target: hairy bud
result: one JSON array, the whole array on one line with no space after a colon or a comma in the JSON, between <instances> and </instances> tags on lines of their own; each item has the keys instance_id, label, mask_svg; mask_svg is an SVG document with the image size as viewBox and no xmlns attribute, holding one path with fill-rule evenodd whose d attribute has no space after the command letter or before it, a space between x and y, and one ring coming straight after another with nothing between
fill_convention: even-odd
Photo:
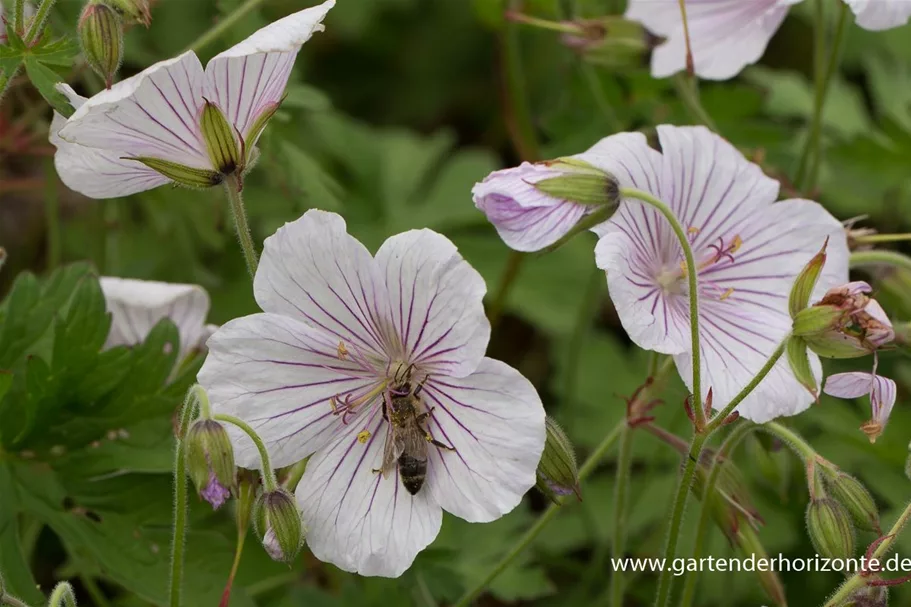
<instances>
[{"instance_id":1,"label":"hairy bud","mask_svg":"<svg viewBox=\"0 0 911 607\"><path fill-rule=\"evenodd\" d=\"M254 521L257 534L262 539L263 547L273 560L289 563L293 561L303 544L303 527L300 514L297 508L294 496L281 487L273 491L266 491L260 496Z\"/></svg>"},{"instance_id":2,"label":"hairy bud","mask_svg":"<svg viewBox=\"0 0 911 607\"><path fill-rule=\"evenodd\" d=\"M77 28L84 56L90 67L104 79L107 88L111 88L114 77L120 66L123 54L123 42L122 21L118 13L112 8L104 3L93 1L86 5L79 19Z\"/></svg>"},{"instance_id":3,"label":"hairy bud","mask_svg":"<svg viewBox=\"0 0 911 607\"><path fill-rule=\"evenodd\" d=\"M120 14L126 23L131 24L136 23L143 24L147 29L151 24L151 13L149 0L101 0Z\"/></svg>"},{"instance_id":4,"label":"hairy bud","mask_svg":"<svg viewBox=\"0 0 911 607\"><path fill-rule=\"evenodd\" d=\"M849 558L854 554L855 544L855 530L848 512L838 501L825 497L811 499L806 512L806 522L809 536L817 553L828 558Z\"/></svg>"},{"instance_id":5,"label":"hairy bud","mask_svg":"<svg viewBox=\"0 0 911 607\"><path fill-rule=\"evenodd\" d=\"M211 419L198 419L190 428L186 436L187 448L186 455L189 474L200 496L217 509L228 499L235 485L236 471L232 444L226 430L219 422Z\"/></svg>"},{"instance_id":6,"label":"hairy bud","mask_svg":"<svg viewBox=\"0 0 911 607\"><path fill-rule=\"evenodd\" d=\"M200 122L203 138L206 145L208 154L214 168L223 175L229 175L238 171L243 172L243 166L244 157L241 151L242 144L238 143L234 128L228 121L219 107L206 99Z\"/></svg>"},{"instance_id":7,"label":"hairy bud","mask_svg":"<svg viewBox=\"0 0 911 607\"><path fill-rule=\"evenodd\" d=\"M888 607L888 588L884 586L865 586L851 595L849 599L844 603L842 607Z\"/></svg>"},{"instance_id":8,"label":"hairy bud","mask_svg":"<svg viewBox=\"0 0 911 607\"><path fill-rule=\"evenodd\" d=\"M871 494L859 480L854 477L843 472L839 471L834 476L828 477L828 487L833 498L840 502L851 516L857 528L868 531L881 533L878 510Z\"/></svg>"},{"instance_id":9,"label":"hairy bud","mask_svg":"<svg viewBox=\"0 0 911 607\"><path fill-rule=\"evenodd\" d=\"M573 493L581 500L578 476L578 469L574 449L566 434L552 418L546 417L545 423L546 431L546 441L544 450L537 469L537 488L554 503L561 503L557 496L565 496Z\"/></svg>"}]
</instances>

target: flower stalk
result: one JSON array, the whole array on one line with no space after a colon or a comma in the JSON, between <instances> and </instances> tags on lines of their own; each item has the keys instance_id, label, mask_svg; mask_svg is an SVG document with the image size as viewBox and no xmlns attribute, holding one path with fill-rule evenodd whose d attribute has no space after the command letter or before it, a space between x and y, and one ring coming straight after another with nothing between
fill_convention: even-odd
<instances>
[{"instance_id":1,"label":"flower stalk","mask_svg":"<svg viewBox=\"0 0 911 607\"><path fill-rule=\"evenodd\" d=\"M220 19L208 30L187 47L185 51L193 51L198 52L208 46L215 41L244 17L249 13L257 8L265 0L247 0L229 14Z\"/></svg>"},{"instance_id":2,"label":"flower stalk","mask_svg":"<svg viewBox=\"0 0 911 607\"><path fill-rule=\"evenodd\" d=\"M51 11L57 0L43 0L38 6L23 40L28 47L35 42L43 30Z\"/></svg>"},{"instance_id":3,"label":"flower stalk","mask_svg":"<svg viewBox=\"0 0 911 607\"><path fill-rule=\"evenodd\" d=\"M870 266L891 266L906 270L911 271L911 258L901 253L888 250L871 250L867 251L858 251L851 253L850 260L850 264L851 268L865 267Z\"/></svg>"},{"instance_id":4,"label":"flower stalk","mask_svg":"<svg viewBox=\"0 0 911 607\"><path fill-rule=\"evenodd\" d=\"M233 216L238 240L243 252L248 272L253 280L258 266L258 257L249 226L242 196L242 186L238 175L232 174L225 177L225 189L230 205Z\"/></svg>"},{"instance_id":5,"label":"flower stalk","mask_svg":"<svg viewBox=\"0 0 911 607\"><path fill-rule=\"evenodd\" d=\"M48 607L77 607L75 596L72 586L68 582L62 581L55 586L49 599Z\"/></svg>"},{"instance_id":6,"label":"flower stalk","mask_svg":"<svg viewBox=\"0 0 911 607\"><path fill-rule=\"evenodd\" d=\"M226 414L214 414L213 420L232 424L242 430L254 443L260 455L262 470L262 477L265 491L276 491L279 487L275 474L273 470L267 448L261 438L252 427L242 420L234 416Z\"/></svg>"},{"instance_id":7,"label":"flower stalk","mask_svg":"<svg viewBox=\"0 0 911 607\"><path fill-rule=\"evenodd\" d=\"M617 463L616 481L614 497L614 519L612 545L612 557L617 560L622 559L625 551L626 535L626 527L628 512L629 498L628 498L632 460L632 437L634 429L628 424L623 428L620 440L619 453ZM623 598L625 587L625 581L619 568L614 570L611 576L610 589L611 607L623 607Z\"/></svg>"}]
</instances>

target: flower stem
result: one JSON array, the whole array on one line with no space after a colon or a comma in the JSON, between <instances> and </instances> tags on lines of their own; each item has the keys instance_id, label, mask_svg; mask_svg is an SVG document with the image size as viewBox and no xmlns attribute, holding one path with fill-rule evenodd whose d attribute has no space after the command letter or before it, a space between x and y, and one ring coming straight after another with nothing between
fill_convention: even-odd
<instances>
[{"instance_id":1,"label":"flower stem","mask_svg":"<svg viewBox=\"0 0 911 607\"><path fill-rule=\"evenodd\" d=\"M597 106L601 112L607 125L608 123L609 132L619 132L621 129L621 123L615 111L606 98L600 81L595 68L590 64L582 61L580 65L580 70L590 90Z\"/></svg>"},{"instance_id":2,"label":"flower stem","mask_svg":"<svg viewBox=\"0 0 911 607\"><path fill-rule=\"evenodd\" d=\"M28 29L23 40L28 47L38 38L42 31L50 14L50 12L57 0L43 0L38 7L31 21Z\"/></svg>"},{"instance_id":3,"label":"flower stem","mask_svg":"<svg viewBox=\"0 0 911 607\"><path fill-rule=\"evenodd\" d=\"M254 443L258 450L261 458L263 482L266 491L274 491L278 489L278 484L273 470L271 465L271 461L264 443L254 429L241 419L227 414L217 414L212 418L218 421L233 424L247 434Z\"/></svg>"},{"instance_id":4,"label":"flower stem","mask_svg":"<svg viewBox=\"0 0 911 607\"><path fill-rule=\"evenodd\" d=\"M705 126L714 132L718 132L717 126L702 104L696 86L695 79L688 78L682 74L677 74L672 79L678 97L694 121Z\"/></svg>"},{"instance_id":5,"label":"flower stem","mask_svg":"<svg viewBox=\"0 0 911 607\"><path fill-rule=\"evenodd\" d=\"M911 518L911 503L909 503L901 514L896 522L872 554L871 559L882 559L889 551ZM863 587L866 583L865 578L858 573L855 573L837 589L837 591L829 598L823 607L841 607L849 598L853 593Z\"/></svg>"},{"instance_id":6,"label":"flower stem","mask_svg":"<svg viewBox=\"0 0 911 607\"><path fill-rule=\"evenodd\" d=\"M493 300L489 308L488 317L492 328L496 327L503 313L509 293L514 283L527 256L526 254L516 251L510 251L506 266L500 277L498 286Z\"/></svg>"},{"instance_id":7,"label":"flower stem","mask_svg":"<svg viewBox=\"0 0 911 607\"><path fill-rule=\"evenodd\" d=\"M61 240L59 199L57 187L57 178L52 158L48 158L45 163L47 179L45 191L45 211L47 230L47 258L46 263L47 269L51 271L59 266L61 257Z\"/></svg>"},{"instance_id":8,"label":"flower stem","mask_svg":"<svg viewBox=\"0 0 911 607\"><path fill-rule=\"evenodd\" d=\"M77 607L76 601L72 586L67 582L63 581L58 583L53 590L49 600L48 607Z\"/></svg>"},{"instance_id":9,"label":"flower stem","mask_svg":"<svg viewBox=\"0 0 911 607\"><path fill-rule=\"evenodd\" d=\"M787 342L786 336L764 365L749 383L732 399L730 403L705 426L702 432L695 432L687 457L686 464L680 480L674 502L664 557L666 562L671 562L676 556L676 550L683 518L686 509L687 499L697 464L701 455L703 446L707 440L724 422L738 404L744 400L769 373L783 353ZM669 568L661 572L655 606L663 607L669 603L674 576Z\"/></svg>"},{"instance_id":10,"label":"flower stem","mask_svg":"<svg viewBox=\"0 0 911 607\"><path fill-rule=\"evenodd\" d=\"M751 423L740 423L730 433L720 447L715 457L701 497L701 508L691 560L695 561L701 557L711 517L711 506L709 502L714 492L725 459L729 458L732 452L751 431L756 430L757 426ZM680 607L691 607L694 598L699 576L699 572L695 570L689 572L686 578Z\"/></svg>"},{"instance_id":11,"label":"flower stem","mask_svg":"<svg viewBox=\"0 0 911 607\"><path fill-rule=\"evenodd\" d=\"M247 533L247 528L245 525L242 530L239 525L236 547L234 558L227 582L225 587L219 607L228 607L231 591L235 577L239 567Z\"/></svg>"},{"instance_id":12,"label":"flower stem","mask_svg":"<svg viewBox=\"0 0 911 607\"><path fill-rule=\"evenodd\" d=\"M874 234L857 236L852 239L858 244L877 244L895 242L911 241L911 234L905 233L903 234Z\"/></svg>"},{"instance_id":13,"label":"flower stem","mask_svg":"<svg viewBox=\"0 0 911 607\"><path fill-rule=\"evenodd\" d=\"M577 382L579 377L579 361L582 354L582 346L589 333L605 280L603 271L594 266L594 271L591 276L582 301L568 346L566 364L565 381L563 385L561 394L564 405L574 406Z\"/></svg>"},{"instance_id":14,"label":"flower stem","mask_svg":"<svg viewBox=\"0 0 911 607\"><path fill-rule=\"evenodd\" d=\"M871 250L869 251L859 251L853 252L850 256L849 263L851 268L866 266L887 265L911 271L911 258L903 254L894 251L884 250Z\"/></svg>"},{"instance_id":15,"label":"flower stem","mask_svg":"<svg viewBox=\"0 0 911 607\"><path fill-rule=\"evenodd\" d=\"M198 385L194 385L188 392L183 405L177 430L175 456L175 517L174 530L171 551L170 600L169 607L179 607L182 581L185 541L187 526L187 482L185 448L185 436L196 409L200 401L200 393L204 394Z\"/></svg>"},{"instance_id":16,"label":"flower stem","mask_svg":"<svg viewBox=\"0 0 911 607\"><path fill-rule=\"evenodd\" d=\"M799 161L795 182L803 192L808 192L815 188L818 173L823 113L830 82L838 64L847 18L848 4L841 5L834 39L829 54L828 64L825 60L826 52L825 37L826 29L823 0L815 0L816 12L814 25L815 37L815 55L814 68L816 85L813 112L808 136Z\"/></svg>"},{"instance_id":17,"label":"flower stem","mask_svg":"<svg viewBox=\"0 0 911 607\"><path fill-rule=\"evenodd\" d=\"M225 179L225 188L231 207L238 239L245 258L246 265L252 279L254 278L258 264L258 258L248 223L239 181L237 177L232 175Z\"/></svg>"},{"instance_id":18,"label":"flower stem","mask_svg":"<svg viewBox=\"0 0 911 607\"><path fill-rule=\"evenodd\" d=\"M198 52L216 40L236 23L253 10L263 3L264 0L247 0L229 14L218 20L218 22L186 48L184 52L189 51L193 51Z\"/></svg>"},{"instance_id":19,"label":"flower stem","mask_svg":"<svg viewBox=\"0 0 911 607\"><path fill-rule=\"evenodd\" d=\"M25 0L15 0L13 12L14 17L13 24L14 31L21 36L24 31L24 12Z\"/></svg>"},{"instance_id":20,"label":"flower stem","mask_svg":"<svg viewBox=\"0 0 911 607\"><path fill-rule=\"evenodd\" d=\"M29 605L13 596L4 594L0 598L0 605L11 607L30 607Z\"/></svg>"},{"instance_id":21,"label":"flower stem","mask_svg":"<svg viewBox=\"0 0 911 607\"><path fill-rule=\"evenodd\" d=\"M505 119L513 146L522 159L531 162L539 160L539 146L528 99L527 85L523 67L518 24L507 20L500 41L502 78L504 87L502 98L504 107ZM520 4L519 0L510 0L510 11L517 12Z\"/></svg>"},{"instance_id":22,"label":"flower stem","mask_svg":"<svg viewBox=\"0 0 911 607\"><path fill-rule=\"evenodd\" d=\"M632 441L633 429L628 424L623 430L621 436L617 464L616 481L614 497L614 519L612 545L612 557L617 560L622 559L625 551L626 529L628 510L628 492L632 459ZM615 568L611 576L611 607L623 607L623 598L625 586L623 575L619 568Z\"/></svg>"},{"instance_id":23,"label":"flower stem","mask_svg":"<svg viewBox=\"0 0 911 607\"><path fill-rule=\"evenodd\" d=\"M697 277L698 269L687 234L672 210L669 206L649 193L631 188L620 188L621 198L632 198L643 202L653 207L661 213L671 226L682 248L687 267L691 344L693 372L692 381L693 407L697 428L702 428L705 422L702 404L701 381L701 354L699 328L698 295L698 281Z\"/></svg>"}]
</instances>

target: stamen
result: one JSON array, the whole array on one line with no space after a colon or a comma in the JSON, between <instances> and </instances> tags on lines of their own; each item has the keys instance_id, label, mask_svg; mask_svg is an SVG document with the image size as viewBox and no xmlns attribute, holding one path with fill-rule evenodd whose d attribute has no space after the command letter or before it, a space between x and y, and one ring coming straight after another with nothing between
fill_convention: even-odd
<instances>
[{"instance_id":1,"label":"stamen","mask_svg":"<svg viewBox=\"0 0 911 607\"><path fill-rule=\"evenodd\" d=\"M738 233L734 238L731 245L728 250L728 252L733 254L739 250L743 243L742 239Z\"/></svg>"},{"instance_id":2,"label":"stamen","mask_svg":"<svg viewBox=\"0 0 911 607\"><path fill-rule=\"evenodd\" d=\"M734 288L728 288L720 297L720 301L723 301L727 299L733 294L734 290Z\"/></svg>"},{"instance_id":3,"label":"stamen","mask_svg":"<svg viewBox=\"0 0 911 607\"><path fill-rule=\"evenodd\" d=\"M366 444L366 443L371 436L371 432L365 429L358 434L357 437L358 442L362 444Z\"/></svg>"},{"instance_id":4,"label":"stamen","mask_svg":"<svg viewBox=\"0 0 911 607\"><path fill-rule=\"evenodd\" d=\"M346 360L349 353L345 345L342 341L339 341L338 348L337 347L338 358L341 360Z\"/></svg>"}]
</instances>

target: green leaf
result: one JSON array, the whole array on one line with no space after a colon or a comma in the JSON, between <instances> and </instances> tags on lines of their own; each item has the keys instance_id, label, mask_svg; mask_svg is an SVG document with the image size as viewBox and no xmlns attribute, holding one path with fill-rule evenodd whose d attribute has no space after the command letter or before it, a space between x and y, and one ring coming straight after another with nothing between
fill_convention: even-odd
<instances>
[{"instance_id":1,"label":"green leaf","mask_svg":"<svg viewBox=\"0 0 911 607\"><path fill-rule=\"evenodd\" d=\"M18 492L15 481L7 465L0 463L0 494L3 500L3 506L0 510L0 570L7 593L17 597L31 604L43 603L45 599L38 589L22 550L19 533L18 512L19 514Z\"/></svg>"},{"instance_id":2,"label":"green leaf","mask_svg":"<svg viewBox=\"0 0 911 607\"><path fill-rule=\"evenodd\" d=\"M57 111L65 117L71 116L74 111L67 98L54 87L63 81L61 76L34 57L29 56L24 59L26 71L31 82L48 103Z\"/></svg>"}]
</instances>

